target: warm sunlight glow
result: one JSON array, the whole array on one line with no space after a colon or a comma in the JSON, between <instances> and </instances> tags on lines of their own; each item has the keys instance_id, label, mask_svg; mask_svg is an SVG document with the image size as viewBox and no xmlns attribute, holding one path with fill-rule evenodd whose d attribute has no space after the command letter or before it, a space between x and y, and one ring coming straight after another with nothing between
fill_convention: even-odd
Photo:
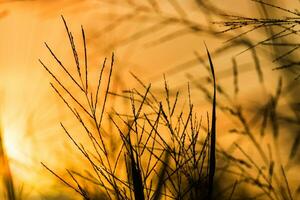
<instances>
[{"instance_id":1,"label":"warm sunlight glow","mask_svg":"<svg viewBox=\"0 0 300 200\"><path fill-rule=\"evenodd\" d=\"M0 200L21 200L134 199L154 200L163 199L189 199L193 200L222 199L300 200L300 19L300 0L189 0L185 1L177 0L58 0L54 1L38 0L0 0Z\"/></svg>"},{"instance_id":2,"label":"warm sunlight glow","mask_svg":"<svg viewBox=\"0 0 300 200\"><path fill-rule=\"evenodd\" d=\"M26 156L24 155L24 151L22 151L23 145L25 144L20 144L20 140L18 138L18 133L22 132L21 131L19 128L14 126L10 127L9 126L4 128L4 145L6 153L9 159L13 160L24 161L26 160Z\"/></svg>"}]
</instances>

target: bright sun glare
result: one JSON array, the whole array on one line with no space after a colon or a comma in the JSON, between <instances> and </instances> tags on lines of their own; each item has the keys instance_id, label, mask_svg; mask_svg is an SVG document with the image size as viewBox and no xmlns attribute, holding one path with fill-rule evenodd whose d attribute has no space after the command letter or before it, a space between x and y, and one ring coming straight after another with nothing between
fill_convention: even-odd
<instances>
[{"instance_id":1,"label":"bright sun glare","mask_svg":"<svg viewBox=\"0 0 300 200\"><path fill-rule=\"evenodd\" d=\"M23 135L21 128L17 126L8 126L4 127L4 133L3 131L4 137L3 135L5 151L11 163L12 162L20 162L24 164L29 162L28 156L25 155L31 153L27 151L30 149L26 148L29 145L25 143L22 138L23 138L22 133Z\"/></svg>"}]
</instances>

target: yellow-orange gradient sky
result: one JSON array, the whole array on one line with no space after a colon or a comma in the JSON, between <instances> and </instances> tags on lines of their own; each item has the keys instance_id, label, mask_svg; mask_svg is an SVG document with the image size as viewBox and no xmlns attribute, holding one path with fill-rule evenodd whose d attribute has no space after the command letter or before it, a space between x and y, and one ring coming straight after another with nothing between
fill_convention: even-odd
<instances>
[{"instance_id":1,"label":"yellow-orange gradient sky","mask_svg":"<svg viewBox=\"0 0 300 200\"><path fill-rule=\"evenodd\" d=\"M81 170L80 165L86 166L80 154L64 133L59 123L63 122L67 127L76 132L76 122L68 109L50 87L49 82L54 81L37 60L41 58L63 81L65 77L46 48L44 42L48 44L59 58L75 73L74 61L61 15L65 17L77 45L79 54L82 58L83 54L81 31L81 24L84 28L87 40L91 88L96 88L97 74L105 57L109 57L114 51L116 60L113 78L113 90L119 92L139 85L129 73L131 71L147 83L152 83L154 91L161 95L164 87L163 76L164 73L172 91L178 89L183 93L180 105L186 104L187 83L190 82L192 89L192 99L199 116L206 116L206 112L210 112L211 107L203 94L199 90L197 83L212 90L206 78L210 75L197 58L199 54L206 62L205 42L211 52L223 46L229 45L228 40L239 32L214 34L210 32L225 30L222 26L210 22L223 20L214 13L207 14L194 0L178 1L174 4L167 0L159 1L159 12L150 6L153 1L99 0L0 0L0 122L5 148L13 175L17 191L22 190L23 199L52 199L63 199L70 195L74 199L78 198L42 166L41 161L61 175L66 175L65 168ZM279 75L283 76L284 84L290 82L296 75L271 70L278 65L265 55L269 55L269 49L262 49L258 53L264 76L264 84L260 83L250 51L237 56L246 46L239 46L213 55L217 80L233 99L233 103L249 107L262 104L270 95L275 93ZM214 0L213 2L219 9L232 14L246 16L259 16L262 9L256 3L249 0ZM240 137L228 132L237 122L221 112L218 116L219 143L224 149L231 145L233 141ZM279 153L282 162L286 164L294 135L289 134L280 138L280 145L287 145ZM232 69L232 56L235 56L240 72L239 79L240 93L234 98L234 91ZM298 166L287 173L291 182L292 189L296 190L299 183L299 175L293 176ZM278 1L282 6L291 8L299 6L299 2L295 0ZM247 34L255 43L265 38L261 31ZM246 149L255 154L255 150L247 142L243 141ZM193 25L205 28L205 33L193 30ZM124 109L120 101L116 101L115 109ZM135 2L141 7L152 8L147 11L140 11ZM176 21L170 25L163 22L167 19ZM287 105L287 98L280 101L280 105ZM245 110L249 119L255 115ZM220 95L220 100L227 103L226 97ZM196 24L188 24L183 19L189 20ZM269 143L267 137L260 142ZM285 15L275 9L274 13ZM80 133L74 133L80 139ZM284 128L282 132L291 130ZM66 81L67 86L73 85Z\"/></svg>"}]
</instances>

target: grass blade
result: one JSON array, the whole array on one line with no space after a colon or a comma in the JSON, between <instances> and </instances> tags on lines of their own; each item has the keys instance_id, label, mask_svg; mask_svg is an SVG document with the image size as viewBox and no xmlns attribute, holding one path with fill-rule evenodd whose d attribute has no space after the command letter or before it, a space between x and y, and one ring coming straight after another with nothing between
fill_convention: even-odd
<instances>
[{"instance_id":1,"label":"grass blade","mask_svg":"<svg viewBox=\"0 0 300 200\"><path fill-rule=\"evenodd\" d=\"M210 66L212 74L213 80L213 87L214 85L213 93L212 112L211 132L210 155L209 160L209 174L208 191L209 199L212 199L213 187L213 181L215 172L216 164L216 81L215 77L214 68L211 57L206 45L205 45Z\"/></svg>"}]
</instances>

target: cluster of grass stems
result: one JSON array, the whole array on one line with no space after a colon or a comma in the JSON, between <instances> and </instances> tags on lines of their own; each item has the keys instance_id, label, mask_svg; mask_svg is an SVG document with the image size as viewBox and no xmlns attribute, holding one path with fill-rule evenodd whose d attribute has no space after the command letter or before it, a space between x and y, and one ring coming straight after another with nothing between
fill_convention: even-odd
<instances>
[{"instance_id":1,"label":"cluster of grass stems","mask_svg":"<svg viewBox=\"0 0 300 200\"><path fill-rule=\"evenodd\" d=\"M241 107L233 103L224 105L224 103L216 100L216 93L230 100L229 96L216 81L213 63L209 52L207 49L208 65L213 77L208 79L208 85L212 84L213 91L212 95L204 86L198 85L199 89L206 94L208 99L212 106L211 121L208 113L206 119L206 127L202 122L202 118L194 112L189 85L187 89L188 93L188 106L179 110L178 105L180 93L176 92L175 96L171 95L167 81L164 81L164 100L160 100L151 90L151 84L147 85L136 76L132 75L140 85L142 89L136 89L124 90L121 95L110 90L111 80L114 67L114 55L112 55L106 82L104 72L107 67L107 59L105 59L100 70L96 88L90 88L89 83L87 49L84 29L82 27L82 37L84 53L84 58L81 64L72 34L63 18L64 23L71 47L76 65L76 74L72 74L47 44L45 44L55 61L72 83L80 92L75 94L61 81L49 67L40 60L42 65L52 77L55 82L50 85L75 117L89 139L92 148L85 146L73 136L63 124L61 125L66 134L90 165L91 169L86 175L72 170L67 170L72 181L62 177L43 163L44 167L85 199L166 199L244 199L248 198L287 199L294 199L286 177L284 167L273 160L271 152L267 153L255 135L253 125L262 119L261 134L263 136L268 123L271 123L274 138L277 138L279 130L276 107L281 93L282 81L279 81L277 91L250 122L246 118ZM254 159L236 141L232 147L231 151L238 150L244 158L236 157L216 145L216 108L228 114L240 123L240 127L230 131L247 138L255 148L263 164L259 163ZM120 113L112 107L112 111L105 110L111 96L125 99L130 106L130 112ZM255 195L243 193L243 189L248 185L256 189ZM113 136L115 145L112 151L108 145ZM114 128L106 129L104 124L108 122L113 124ZM88 188L82 185L82 180L90 182ZM104 120L104 115L108 115L108 120ZM115 139L118 132L119 139ZM280 169L279 174L275 169ZM91 187L96 189L91 191ZM240 190L236 191L239 186Z\"/></svg>"},{"instance_id":2,"label":"cluster of grass stems","mask_svg":"<svg viewBox=\"0 0 300 200\"><path fill-rule=\"evenodd\" d=\"M202 119L197 118L193 110L193 106L189 91L189 105L187 109L178 110L177 106L179 91L173 101L170 97L168 84L165 79L165 101L159 101L151 91L151 85L146 85L137 77L133 75L136 80L141 84L143 91L139 91L135 89L124 91L124 94L117 94L110 91L111 78L114 64L114 55L112 55L107 81L104 85L104 89L100 99L101 90L103 86L104 72L108 64L105 58L100 71L96 91L89 87L88 70L85 33L82 28L82 35L84 50L84 67L80 66L79 58L72 35L63 17L63 19L75 61L78 81L58 58L47 44L45 44L51 54L58 64L64 71L75 87L78 87L84 97L82 102L72 93L56 75L40 60L42 65L54 79L55 83L50 83L54 90L63 101L85 131L93 147L92 152L90 152L72 136L62 123L61 126L70 139L90 164L94 175L91 177L67 170L76 187L70 183L43 164L46 168L85 199L93 199L96 194L90 194L80 183L79 178L89 180L98 186L97 191L109 199L151 199L156 200L163 197L174 199L211 199L213 194L213 183L215 170L216 138L216 111L215 98L216 90L214 86L214 95L211 125L211 130L207 129L200 141ZM109 115L109 121L114 124L115 128L119 134L120 145L113 153L107 145L108 137L116 137L112 129L105 131L103 118L106 112L106 106L110 95L117 96L127 99L131 106L131 114L123 114L113 110ZM207 50L214 79L214 68L208 51ZM126 177L121 177L125 170ZM71 99L69 102L65 96Z\"/></svg>"}]
</instances>

